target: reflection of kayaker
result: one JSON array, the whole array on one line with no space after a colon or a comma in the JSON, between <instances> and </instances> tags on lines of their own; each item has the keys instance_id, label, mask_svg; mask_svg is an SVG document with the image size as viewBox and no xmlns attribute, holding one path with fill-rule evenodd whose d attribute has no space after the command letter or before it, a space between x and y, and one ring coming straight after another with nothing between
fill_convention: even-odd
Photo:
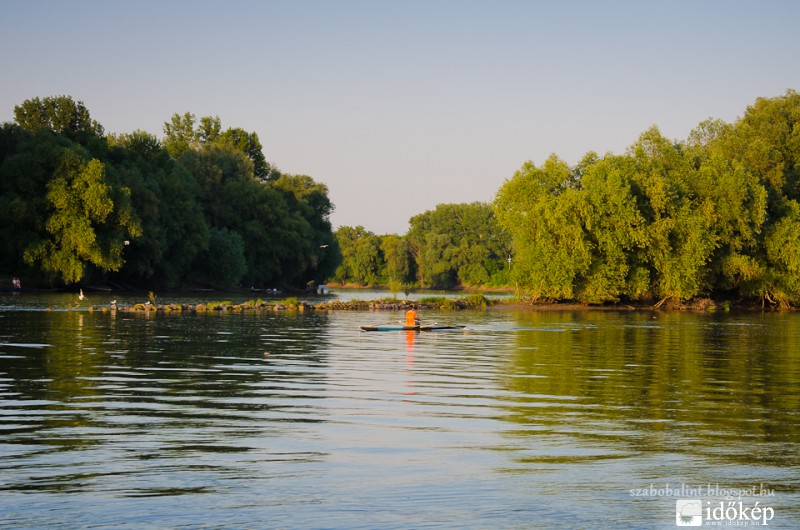
<instances>
[{"instance_id":1,"label":"reflection of kayaker","mask_svg":"<svg viewBox=\"0 0 800 530\"><path fill-rule=\"evenodd\" d=\"M414 330L406 331L406 352L410 354L414 352L414 347L415 339L417 334ZM413 364L413 356L410 356L411 361ZM407 356L407 361L409 358Z\"/></svg>"}]
</instances>

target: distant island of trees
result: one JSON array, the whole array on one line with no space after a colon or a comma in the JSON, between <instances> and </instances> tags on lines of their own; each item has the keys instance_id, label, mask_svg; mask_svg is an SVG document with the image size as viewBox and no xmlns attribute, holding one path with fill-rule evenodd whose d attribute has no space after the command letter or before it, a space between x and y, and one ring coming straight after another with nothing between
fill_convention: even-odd
<instances>
[{"instance_id":1,"label":"distant island of trees","mask_svg":"<svg viewBox=\"0 0 800 530\"><path fill-rule=\"evenodd\" d=\"M216 287L291 285L301 287L310 281L388 287L395 292L414 288L511 287L535 300L570 300L592 304L627 302L664 304L711 296L755 300L781 308L800 303L800 94L791 90L781 97L757 99L734 124L712 119L702 122L683 142L666 139L656 127L646 130L623 155L587 153L575 167L553 155L539 166L529 161L500 187L492 203L444 204L410 218L407 234L377 235L360 226L331 229L328 188L307 176L284 174L267 162L257 135L237 128L222 129L219 118L175 114L165 125L162 141L149 133L106 134L82 103L65 96L28 100L15 107L15 123L5 123L0 130L0 273L63 285L107 280L164 289L194 282Z\"/></svg>"}]
</instances>

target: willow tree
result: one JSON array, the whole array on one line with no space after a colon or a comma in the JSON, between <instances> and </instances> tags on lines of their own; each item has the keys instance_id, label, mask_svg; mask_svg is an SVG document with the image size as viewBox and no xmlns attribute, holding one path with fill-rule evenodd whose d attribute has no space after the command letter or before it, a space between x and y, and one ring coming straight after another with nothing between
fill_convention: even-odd
<instances>
[{"instance_id":1,"label":"willow tree","mask_svg":"<svg viewBox=\"0 0 800 530\"><path fill-rule=\"evenodd\" d=\"M697 170L690 184L696 194L705 198L710 205L711 227L718 239L718 245L710 260L709 266L714 289L738 290L760 276L764 271L757 258L768 213L768 192L755 172L733 154L737 149L732 126L719 120L707 120L699 125L690 135L687 144L687 153L693 160Z\"/></svg>"},{"instance_id":2,"label":"willow tree","mask_svg":"<svg viewBox=\"0 0 800 530\"><path fill-rule=\"evenodd\" d=\"M140 225L127 200L130 192L126 189L114 190L107 180L103 163L96 159L86 160L77 149L69 149L64 152L60 163L48 184L46 197L51 209L45 224L46 236L32 243L24 252L24 260L31 265L38 263L44 271L68 283L79 282L85 275L87 266L92 265L103 271L118 271L123 263L122 253L125 239L140 236ZM120 200L116 206L113 198L116 192Z\"/></svg>"},{"instance_id":3,"label":"willow tree","mask_svg":"<svg viewBox=\"0 0 800 530\"><path fill-rule=\"evenodd\" d=\"M592 261L592 250L577 212L581 211L583 197L575 187L576 177L565 162L553 155L539 168L529 161L510 179L506 181L497 193L494 203L495 214L501 227L513 236L513 259L511 277L517 286L535 298L571 299L575 297L576 279L588 271Z\"/></svg>"},{"instance_id":4,"label":"willow tree","mask_svg":"<svg viewBox=\"0 0 800 530\"><path fill-rule=\"evenodd\" d=\"M709 292L712 287L709 263L719 244L719 235L714 231L713 218L714 207L712 198L699 193L692 185L698 173L681 146L663 137L657 128L653 127L641 135L638 141L628 150L632 163L629 176L638 208L645 219L645 250L636 265L648 267L651 273L651 287L654 295L663 302L669 299L681 301Z\"/></svg>"},{"instance_id":5,"label":"willow tree","mask_svg":"<svg viewBox=\"0 0 800 530\"><path fill-rule=\"evenodd\" d=\"M594 303L617 301L622 297L637 299L643 296L650 288L649 271L634 259L645 247L645 221L638 209L627 174L629 163L627 157L609 156L600 160L591 152L580 164L579 199L577 214L583 224L583 238L591 251L589 266L576 277L576 297L583 302Z\"/></svg>"},{"instance_id":6,"label":"willow tree","mask_svg":"<svg viewBox=\"0 0 800 530\"><path fill-rule=\"evenodd\" d=\"M757 208L751 208L762 222L745 249L728 262L730 273L736 275L742 294L756 296L782 306L800 303L800 270L797 263L800 240L798 213L800 196L800 95L791 89L785 95L774 98L759 98L731 128L727 134L711 146L747 174L761 194ZM764 202L766 212L760 211ZM746 221L750 216L742 216Z\"/></svg>"}]
</instances>

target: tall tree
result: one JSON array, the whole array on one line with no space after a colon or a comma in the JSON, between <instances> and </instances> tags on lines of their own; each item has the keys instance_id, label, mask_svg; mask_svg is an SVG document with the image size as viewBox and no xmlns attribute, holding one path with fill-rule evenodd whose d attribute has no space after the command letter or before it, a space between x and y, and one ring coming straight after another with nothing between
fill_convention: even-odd
<instances>
[{"instance_id":1,"label":"tall tree","mask_svg":"<svg viewBox=\"0 0 800 530\"><path fill-rule=\"evenodd\" d=\"M187 112L182 115L177 114L173 114L169 122L165 122L163 127L164 139L163 144L171 156L177 159L183 154L190 151L198 149L200 144L199 135L195 128L196 116L191 113Z\"/></svg>"},{"instance_id":2,"label":"tall tree","mask_svg":"<svg viewBox=\"0 0 800 530\"><path fill-rule=\"evenodd\" d=\"M219 117L202 116L198 124L194 114L188 112L182 115L174 114L169 121L164 123L164 145L171 156L177 158L188 151L197 150L203 146L209 147L214 146L232 148L246 155L252 162L254 175L261 180L273 180L279 176L279 172L275 171L266 161L258 135L254 132L249 133L240 128L232 128L222 131L221 121Z\"/></svg>"},{"instance_id":3,"label":"tall tree","mask_svg":"<svg viewBox=\"0 0 800 530\"><path fill-rule=\"evenodd\" d=\"M126 264L121 273L124 279L132 281L146 281L152 289L178 286L189 276L192 264L200 251L208 249L209 239L208 227L204 218L199 199L197 182L186 168L172 160L155 136L139 131L133 133L109 137L113 142L115 163L111 168L122 184L131 190L131 201L142 222L142 236L132 241L126 253Z\"/></svg>"},{"instance_id":4,"label":"tall tree","mask_svg":"<svg viewBox=\"0 0 800 530\"><path fill-rule=\"evenodd\" d=\"M398 235L390 234L382 237L380 247L384 257L387 283L391 291L396 293L408 282L411 271L410 262L410 251L407 239Z\"/></svg>"},{"instance_id":5,"label":"tall tree","mask_svg":"<svg viewBox=\"0 0 800 530\"><path fill-rule=\"evenodd\" d=\"M365 286L378 284L384 266L383 257L380 251L380 238L362 226L351 227L341 226L335 233L336 238L342 254L342 261L334 275L337 280L343 283L350 281Z\"/></svg>"},{"instance_id":6,"label":"tall tree","mask_svg":"<svg viewBox=\"0 0 800 530\"><path fill-rule=\"evenodd\" d=\"M575 175L565 163L553 154L540 169L531 162L527 163L509 180L500 188L494 203L495 212L501 227L512 234L514 254L512 268L512 281L520 288L537 298L571 299L575 297L576 279L587 272L592 261L591 246L587 240L580 219L575 213L581 210L583 197L575 188Z\"/></svg>"},{"instance_id":7,"label":"tall tree","mask_svg":"<svg viewBox=\"0 0 800 530\"><path fill-rule=\"evenodd\" d=\"M85 274L87 265L92 265L103 271L118 271L122 264L123 237L137 237L140 233L139 221L129 212L121 219L121 233L114 237L102 237L103 226L114 212L113 189L107 182L103 163L95 159L87 160L75 149L66 150L52 179L48 184L47 199L52 208L45 225L48 237L35 241L25 250L24 257L28 264L40 263L43 270L50 273L68 283L79 282Z\"/></svg>"},{"instance_id":8,"label":"tall tree","mask_svg":"<svg viewBox=\"0 0 800 530\"><path fill-rule=\"evenodd\" d=\"M267 162L258 135L254 132L249 133L240 128L229 128L215 140L221 143L229 145L242 152L250 159L253 164L254 175L261 180L273 180L279 177L279 173L272 168Z\"/></svg>"},{"instance_id":9,"label":"tall tree","mask_svg":"<svg viewBox=\"0 0 800 530\"><path fill-rule=\"evenodd\" d=\"M713 226L713 206L710 200L698 192L693 185L697 175L689 157L685 156L683 148L663 137L658 129L654 127L641 135L629 152L632 159L631 175L632 189L640 211L646 220L644 261L652 272L651 286L655 295L663 301L668 299L685 300L710 291L711 283L709 263L720 242Z\"/></svg>"},{"instance_id":10,"label":"tall tree","mask_svg":"<svg viewBox=\"0 0 800 530\"><path fill-rule=\"evenodd\" d=\"M75 102L71 96L60 95L51 97L29 99L14 107L14 114L15 120L22 128L31 132L36 132L41 129L47 129L57 134L85 132L101 136L104 131L102 126L91 118L89 111L82 101Z\"/></svg>"},{"instance_id":11,"label":"tall tree","mask_svg":"<svg viewBox=\"0 0 800 530\"><path fill-rule=\"evenodd\" d=\"M631 185L626 176L627 158L611 156L600 159L593 153L589 153L580 164L580 195L578 215L583 224L584 238L591 251L591 260L587 269L576 278L576 297L583 302L598 303L618 300L624 296L630 299L640 298L649 288L649 276L644 268L636 268L635 255L642 250L645 240L644 218L640 214L631 190Z\"/></svg>"},{"instance_id":12,"label":"tall tree","mask_svg":"<svg viewBox=\"0 0 800 530\"><path fill-rule=\"evenodd\" d=\"M724 172L727 179L737 178L735 182L722 184L729 188L735 214L732 223L734 248L721 262L726 284L736 286L743 295L756 296L782 306L800 303L800 292L796 287L800 281L800 273L791 257L796 248L797 205L800 198L800 93L790 90L783 96L769 99L759 98L726 132L709 143L708 152L724 160L716 165L728 164L732 170Z\"/></svg>"},{"instance_id":13,"label":"tall tree","mask_svg":"<svg viewBox=\"0 0 800 530\"><path fill-rule=\"evenodd\" d=\"M451 287L457 284L472 286L487 285L492 279L492 275L502 270L509 248L510 237L499 226L491 207L484 203L475 202L467 204L441 204L434 209L415 216L410 221L410 228L407 237L417 268L421 283L437 287Z\"/></svg>"},{"instance_id":14,"label":"tall tree","mask_svg":"<svg viewBox=\"0 0 800 530\"><path fill-rule=\"evenodd\" d=\"M282 192L291 209L299 214L307 225L307 231L304 227L305 236L290 256L293 262L288 269L297 273L297 280L321 282L332 275L341 262L342 256L336 239L333 234L329 216L335 209L328 196L328 189L326 185L315 181L307 175L297 175L281 174L278 178L264 183L269 187Z\"/></svg>"}]
</instances>

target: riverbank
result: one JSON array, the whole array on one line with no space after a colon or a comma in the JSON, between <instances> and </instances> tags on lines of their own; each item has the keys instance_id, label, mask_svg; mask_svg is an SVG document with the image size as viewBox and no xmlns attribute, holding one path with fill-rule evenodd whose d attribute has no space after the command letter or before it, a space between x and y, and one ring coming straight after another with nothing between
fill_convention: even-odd
<instances>
[{"instance_id":1,"label":"riverbank","mask_svg":"<svg viewBox=\"0 0 800 530\"><path fill-rule=\"evenodd\" d=\"M170 313L191 312L195 313L212 312L239 312L326 311L357 310L364 311L370 310L389 311L406 311L412 307L423 310L449 310L482 309L498 304L496 300L486 298L481 295L473 295L468 297L456 299L441 297L430 297L417 301L389 299L343 301L339 300L329 300L314 304L294 297L278 301L250 300L237 304L227 301L216 301L194 304L157 304L148 302L125 306L112 303L107 305L94 305L89 307L90 312L98 311L103 312L115 311L130 312L159 312Z\"/></svg>"},{"instance_id":2,"label":"riverbank","mask_svg":"<svg viewBox=\"0 0 800 530\"><path fill-rule=\"evenodd\" d=\"M632 302L609 304L586 304L570 301L542 301L502 302L494 306L493 309L504 310L554 311L671 311L704 312L757 311L790 312L796 311L798 309L787 304L773 304L755 299L739 300L715 300L708 298L700 298L687 301L667 300L660 303L644 302Z\"/></svg>"}]
</instances>

